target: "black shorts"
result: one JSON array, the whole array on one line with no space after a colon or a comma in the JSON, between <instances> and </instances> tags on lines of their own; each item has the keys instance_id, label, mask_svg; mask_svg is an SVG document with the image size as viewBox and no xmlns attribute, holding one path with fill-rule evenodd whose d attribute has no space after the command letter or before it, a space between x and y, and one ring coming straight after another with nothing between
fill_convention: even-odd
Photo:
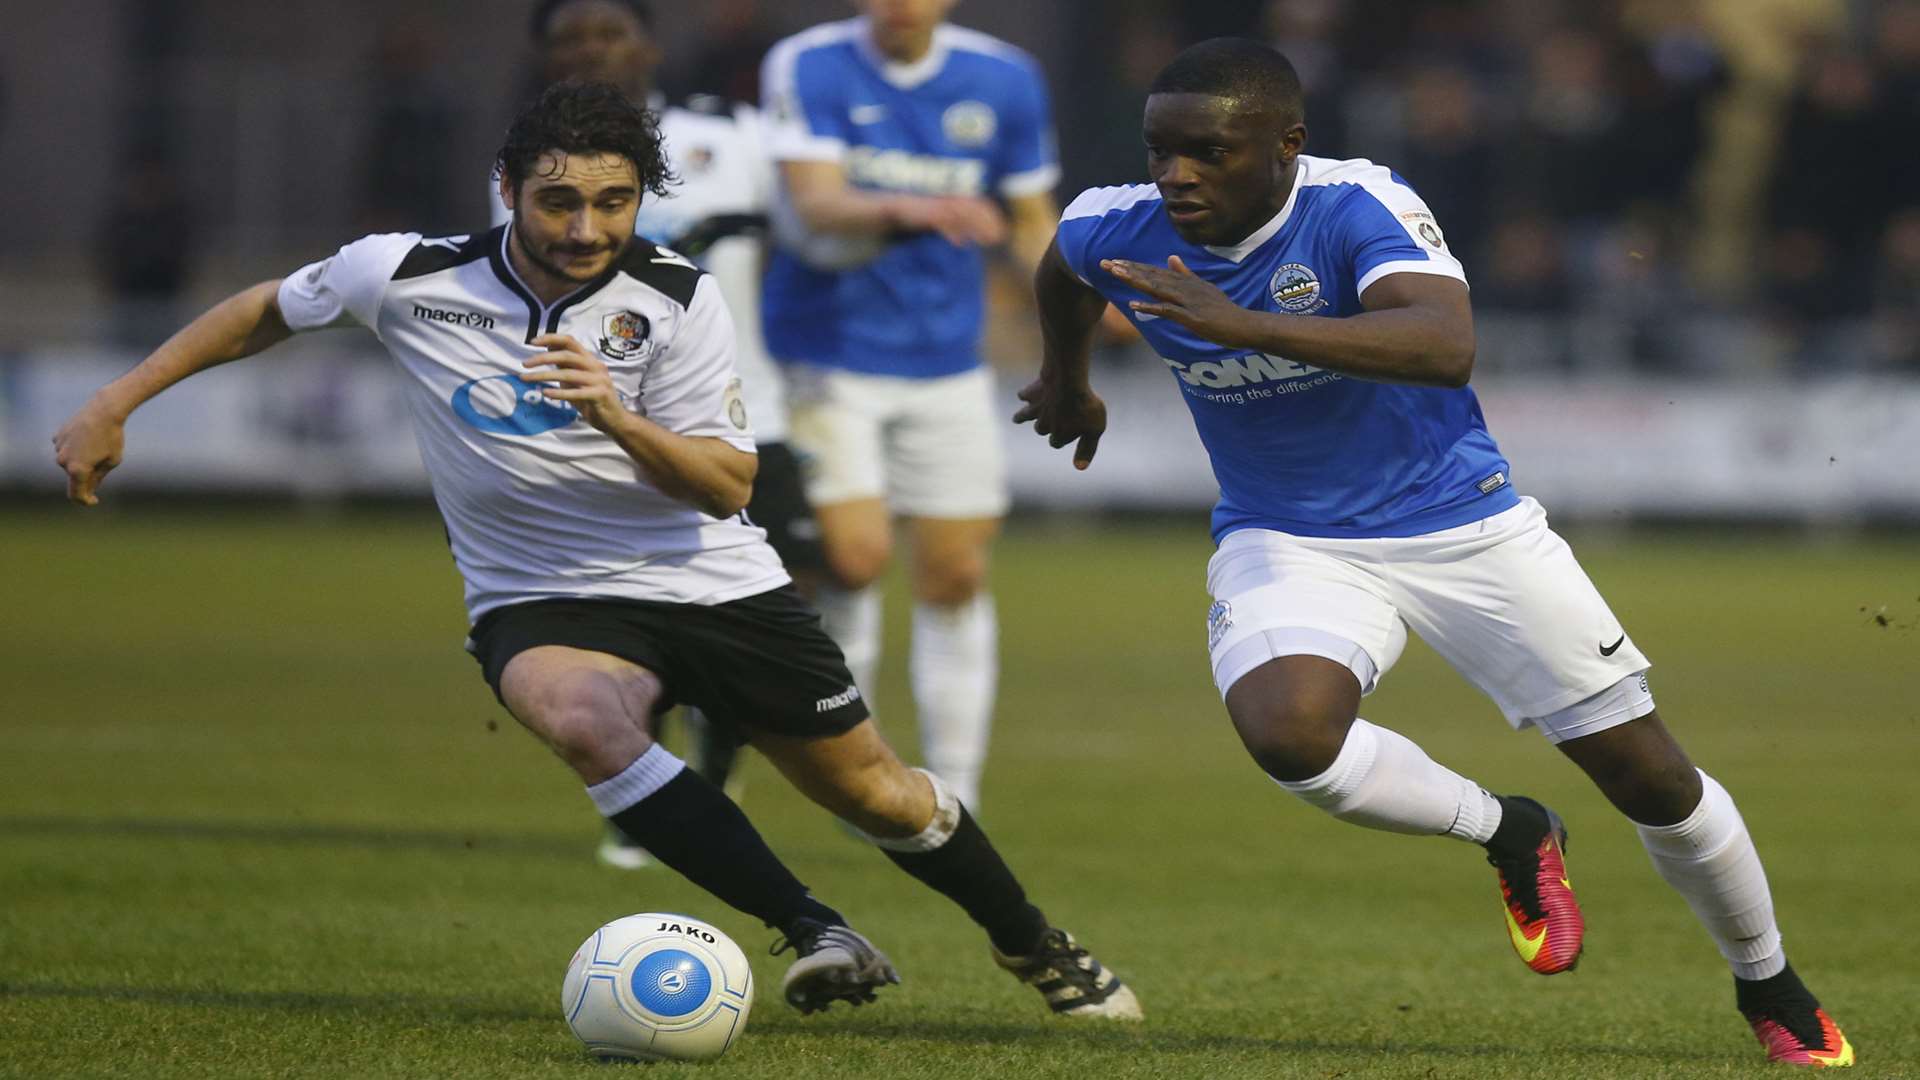
<instances>
[{"instance_id":1,"label":"black shorts","mask_svg":"<svg viewBox=\"0 0 1920 1080\"><path fill-rule=\"evenodd\" d=\"M768 541L789 571L821 572L826 566L817 520L805 495L798 458L785 442L762 443L758 448L759 463L747 512L748 519L767 532Z\"/></svg>"},{"instance_id":2,"label":"black shorts","mask_svg":"<svg viewBox=\"0 0 1920 1080\"><path fill-rule=\"evenodd\" d=\"M679 703L694 705L744 743L754 731L801 737L823 737L847 732L870 715L837 646L822 628L817 614L790 584L760 594L717 605L676 604L633 600L568 598L527 602L490 610L471 629L469 647L498 699L502 672L514 655L536 646L557 645L611 654L648 669L660 678L664 688L655 709L662 712Z\"/></svg>"}]
</instances>

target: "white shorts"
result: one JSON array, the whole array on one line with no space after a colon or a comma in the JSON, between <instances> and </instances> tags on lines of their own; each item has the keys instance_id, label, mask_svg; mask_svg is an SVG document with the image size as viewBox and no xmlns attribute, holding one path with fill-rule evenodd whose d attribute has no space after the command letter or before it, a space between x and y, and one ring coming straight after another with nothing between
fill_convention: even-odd
<instances>
[{"instance_id":1,"label":"white shorts","mask_svg":"<svg viewBox=\"0 0 1920 1080\"><path fill-rule=\"evenodd\" d=\"M1642 675L1650 665L1619 624L1537 502L1523 497L1519 505L1476 523L1408 538L1332 539L1248 529L1228 534L1209 563L1209 645L1216 684L1222 695L1244 674L1278 655L1319 655L1343 664L1354 672L1366 694L1394 664L1404 648L1409 627L1496 704L1515 728L1537 726L1555 743L1644 715L1654 708Z\"/></svg>"},{"instance_id":2,"label":"white shorts","mask_svg":"<svg viewBox=\"0 0 1920 1080\"><path fill-rule=\"evenodd\" d=\"M1007 425L994 408L995 382L986 367L955 375L921 379L867 374L807 365L786 367L791 422L789 443L800 453L808 498L816 506L883 497L894 512L907 516L950 519L995 518L1005 515L1009 502L1003 441Z\"/></svg>"}]
</instances>

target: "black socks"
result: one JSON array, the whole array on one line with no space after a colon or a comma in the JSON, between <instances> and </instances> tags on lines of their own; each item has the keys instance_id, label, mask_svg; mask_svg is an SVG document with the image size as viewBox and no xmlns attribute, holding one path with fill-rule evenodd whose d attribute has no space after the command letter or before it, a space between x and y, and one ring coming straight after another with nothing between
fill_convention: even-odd
<instances>
[{"instance_id":1,"label":"black socks","mask_svg":"<svg viewBox=\"0 0 1920 1080\"><path fill-rule=\"evenodd\" d=\"M1537 801L1523 796L1495 795L1502 808L1502 818L1493 835L1484 845L1490 854L1511 857L1518 857L1532 854L1551 826L1546 810Z\"/></svg>"},{"instance_id":2,"label":"black socks","mask_svg":"<svg viewBox=\"0 0 1920 1080\"><path fill-rule=\"evenodd\" d=\"M818 901L772 852L739 807L690 768L683 768L668 782L632 806L610 815L610 822L665 864L726 903L790 935L798 919L810 919L829 925L847 925L840 913ZM882 850L906 872L959 905L987 934L997 950L1008 956L1029 956L1050 927L971 815L962 806L953 833L931 851Z\"/></svg>"},{"instance_id":3,"label":"black socks","mask_svg":"<svg viewBox=\"0 0 1920 1080\"><path fill-rule=\"evenodd\" d=\"M610 815L609 820L656 858L734 908L756 916L771 927L786 931L801 917L831 925L846 925L839 913L816 900L772 852L740 809L725 794L687 767L658 789L629 808Z\"/></svg>"},{"instance_id":4,"label":"black socks","mask_svg":"<svg viewBox=\"0 0 1920 1080\"><path fill-rule=\"evenodd\" d=\"M933 850L908 852L883 848L888 857L909 874L958 904L987 932L996 949L1008 956L1027 956L1035 950L1049 927L1044 914L1027 900L1024 890L969 812L962 805L957 826L949 838Z\"/></svg>"}]
</instances>

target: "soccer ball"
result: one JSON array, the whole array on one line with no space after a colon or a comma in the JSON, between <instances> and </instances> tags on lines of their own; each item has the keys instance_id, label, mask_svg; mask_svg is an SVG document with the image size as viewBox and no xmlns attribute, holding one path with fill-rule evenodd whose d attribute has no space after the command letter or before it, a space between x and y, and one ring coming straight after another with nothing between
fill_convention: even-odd
<instances>
[{"instance_id":1,"label":"soccer ball","mask_svg":"<svg viewBox=\"0 0 1920 1080\"><path fill-rule=\"evenodd\" d=\"M562 988L562 1011L570 1028L591 1053L604 1059L708 1061L719 1057L745 1027L753 999L753 977L745 954L731 939L710 924L676 913L643 913L620 918L600 928L579 947L569 964Z\"/></svg>"}]
</instances>

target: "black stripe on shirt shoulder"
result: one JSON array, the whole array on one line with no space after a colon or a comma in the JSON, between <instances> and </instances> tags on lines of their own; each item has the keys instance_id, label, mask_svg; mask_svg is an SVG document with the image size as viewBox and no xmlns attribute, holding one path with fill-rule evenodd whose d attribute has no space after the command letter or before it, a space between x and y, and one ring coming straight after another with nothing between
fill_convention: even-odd
<instances>
[{"instance_id":1,"label":"black stripe on shirt shoulder","mask_svg":"<svg viewBox=\"0 0 1920 1080\"><path fill-rule=\"evenodd\" d=\"M619 263L619 271L667 296L685 308L690 307L703 272L683 255L637 237Z\"/></svg>"},{"instance_id":2,"label":"black stripe on shirt shoulder","mask_svg":"<svg viewBox=\"0 0 1920 1080\"><path fill-rule=\"evenodd\" d=\"M760 213L722 213L704 218L670 241L675 251L691 257L702 257L715 243L737 236L763 234L770 224L768 215Z\"/></svg>"},{"instance_id":3,"label":"black stripe on shirt shoulder","mask_svg":"<svg viewBox=\"0 0 1920 1080\"><path fill-rule=\"evenodd\" d=\"M393 281L424 276L487 257L491 249L497 245L502 227L485 232L441 238L425 238L406 255L393 275Z\"/></svg>"}]
</instances>

